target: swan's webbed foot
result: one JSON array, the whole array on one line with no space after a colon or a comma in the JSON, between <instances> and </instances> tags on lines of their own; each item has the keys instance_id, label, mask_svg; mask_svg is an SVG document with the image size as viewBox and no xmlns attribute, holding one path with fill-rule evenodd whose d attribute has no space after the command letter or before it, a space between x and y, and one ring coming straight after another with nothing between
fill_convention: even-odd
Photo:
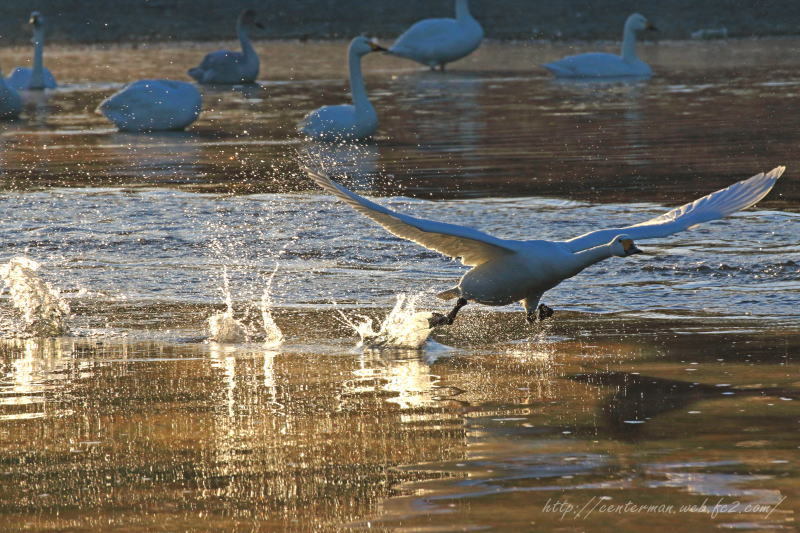
<instances>
[{"instance_id":1,"label":"swan's webbed foot","mask_svg":"<svg viewBox=\"0 0 800 533\"><path fill-rule=\"evenodd\" d=\"M550 317L554 315L554 310L551 308L543 304L539 304L537 308L529 310L526 315L526 321L530 324L543 321Z\"/></svg>"},{"instance_id":2,"label":"swan's webbed foot","mask_svg":"<svg viewBox=\"0 0 800 533\"><path fill-rule=\"evenodd\" d=\"M466 299L462 298L459 298L456 303L455 307L446 315L439 313L432 313L433 317L429 318L429 328L432 328L444 325L452 325L460 309L468 303Z\"/></svg>"}]
</instances>

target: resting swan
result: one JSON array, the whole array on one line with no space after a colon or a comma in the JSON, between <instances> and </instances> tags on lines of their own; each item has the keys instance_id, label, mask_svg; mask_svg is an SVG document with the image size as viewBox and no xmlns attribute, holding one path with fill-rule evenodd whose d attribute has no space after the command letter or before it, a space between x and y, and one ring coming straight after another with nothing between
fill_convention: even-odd
<instances>
[{"instance_id":1,"label":"resting swan","mask_svg":"<svg viewBox=\"0 0 800 533\"><path fill-rule=\"evenodd\" d=\"M157 80L139 80L128 85L118 92L107 98L99 105L95 111L102 114L115 124L120 131L136 132L170 130L182 130L195 121L200 114L202 101L200 93L193 84L180 81L156 79Z\"/></svg>"},{"instance_id":2,"label":"resting swan","mask_svg":"<svg viewBox=\"0 0 800 533\"><path fill-rule=\"evenodd\" d=\"M56 88L57 84L55 79L51 72L43 66L43 56L45 21L43 16L39 12L35 11L31 13L29 22L33 27L33 37L34 51L33 68L21 67L16 67L7 80L9 85L18 90L32 90L51 89Z\"/></svg>"},{"instance_id":3,"label":"resting swan","mask_svg":"<svg viewBox=\"0 0 800 533\"><path fill-rule=\"evenodd\" d=\"M350 85L353 105L347 104L321 107L309 113L301 122L298 127L299 132L310 138L327 141L333 141L351 139L362 139L372 136L377 129L378 121L376 112L369 100L363 78L361 66L361 58L370 52L387 50L364 37L356 37L351 42L348 49L348 54Z\"/></svg>"},{"instance_id":4,"label":"resting swan","mask_svg":"<svg viewBox=\"0 0 800 533\"><path fill-rule=\"evenodd\" d=\"M2 71L0 69L0 119L12 119L18 117L22 108L22 101L20 96L14 88L8 85L2 75Z\"/></svg>"},{"instance_id":5,"label":"resting swan","mask_svg":"<svg viewBox=\"0 0 800 533\"><path fill-rule=\"evenodd\" d=\"M438 66L443 71L446 63L453 62L466 56L479 47L483 38L483 30L481 26L472 16L469 10L468 0L455 0L455 19L449 18L441 18L425 19L414 24L399 37L389 50L391 54L414 60L433 69Z\"/></svg>"},{"instance_id":6,"label":"resting swan","mask_svg":"<svg viewBox=\"0 0 800 533\"><path fill-rule=\"evenodd\" d=\"M623 41L620 55L605 53L587 53L570 56L554 62L542 65L557 77L570 78L601 78L624 77L648 77L652 75L652 69L636 55L636 32L643 30L655 30L656 28L642 15L636 13L629 16L624 26Z\"/></svg>"},{"instance_id":7,"label":"resting swan","mask_svg":"<svg viewBox=\"0 0 800 533\"><path fill-rule=\"evenodd\" d=\"M338 197L360 213L372 219L391 233L453 258L460 258L464 265L472 267L454 288L438 293L441 299L458 298L456 305L448 315L436 314L430 321L430 327L452 323L460 309L470 301L487 305L500 306L519 301L524 305L528 322L545 319L553 314L552 308L538 304L543 293L595 263L613 256L626 257L640 252L633 240L665 237L704 222L721 218L754 205L768 194L786 167L779 166L766 174L761 173L644 222L626 227L594 231L566 241L529 240L523 241L500 239L468 227L420 219L392 211L360 196L329 179L325 174L306 168L308 174L319 186Z\"/></svg>"},{"instance_id":8,"label":"resting swan","mask_svg":"<svg viewBox=\"0 0 800 533\"><path fill-rule=\"evenodd\" d=\"M256 21L255 11L247 9L241 12L237 20L236 29L242 48L242 52L237 52L226 50L220 50L207 54L199 66L188 70L188 74L198 82L205 84L233 84L254 83L258 75L260 65L259 58L252 45L247 32L247 27L253 25L259 28L263 28L262 24Z\"/></svg>"}]
</instances>

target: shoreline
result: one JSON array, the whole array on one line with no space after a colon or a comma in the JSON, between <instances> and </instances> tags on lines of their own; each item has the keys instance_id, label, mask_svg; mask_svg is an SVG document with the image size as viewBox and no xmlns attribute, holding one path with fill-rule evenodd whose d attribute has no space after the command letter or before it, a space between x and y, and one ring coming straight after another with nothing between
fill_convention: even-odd
<instances>
[{"instance_id":1,"label":"shoreline","mask_svg":"<svg viewBox=\"0 0 800 533\"><path fill-rule=\"evenodd\" d=\"M385 39L399 35L412 24L425 18L454 16L452 0L408 0L404 2L341 0L330 2L319 0L297 0L277 5L249 0L233 0L223 3L212 0L131 0L126 2L124 11L109 10L107 3L100 0L85 0L79 3L63 0L39 0L35 5L7 2L0 6L0 42L24 45L29 42L31 33L27 21L32 8L45 15L48 43L75 43L193 41L212 41L234 37L235 16L243 9L255 9L266 29L253 33L252 38L291 39L345 38L365 34ZM555 3L532 3L521 0L499 0L495 2L472 1L470 5L471 12L484 28L487 38L505 40L544 38L563 42L576 39L592 41L620 39L625 18L633 12L641 12L659 28L658 34L640 36L644 38L666 39L689 38L695 31L724 29L730 37L796 36L800 33L800 4L786 0L778 0L766 6L760 3L711 1L699 3L682 0L666 3L649 0L611 0L595 6L573 0Z\"/></svg>"}]
</instances>

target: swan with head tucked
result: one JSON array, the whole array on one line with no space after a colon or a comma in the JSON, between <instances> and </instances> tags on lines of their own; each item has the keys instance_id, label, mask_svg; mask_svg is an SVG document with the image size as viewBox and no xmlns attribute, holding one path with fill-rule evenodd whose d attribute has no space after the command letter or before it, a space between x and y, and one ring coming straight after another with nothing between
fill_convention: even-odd
<instances>
[{"instance_id":1,"label":"swan with head tucked","mask_svg":"<svg viewBox=\"0 0 800 533\"><path fill-rule=\"evenodd\" d=\"M655 30L656 28L642 15L636 13L629 16L625 23L621 51L621 55L606 53L587 53L570 56L554 62L542 65L557 77L568 78L601 78L624 77L648 77L652 75L652 71L648 64L638 58L636 51L636 32L643 30Z\"/></svg>"},{"instance_id":2,"label":"swan with head tucked","mask_svg":"<svg viewBox=\"0 0 800 533\"><path fill-rule=\"evenodd\" d=\"M7 80L9 85L18 90L31 90L52 89L57 87L56 80L50 71L44 67L43 60L45 21L44 17L39 12L35 11L31 13L29 22L33 27L33 37L34 51L33 68L21 67L16 67Z\"/></svg>"},{"instance_id":3,"label":"swan with head tucked","mask_svg":"<svg viewBox=\"0 0 800 533\"><path fill-rule=\"evenodd\" d=\"M22 99L16 90L8 85L2 75L2 70L0 70L0 119L12 119L18 117L22 109Z\"/></svg>"},{"instance_id":4,"label":"swan with head tucked","mask_svg":"<svg viewBox=\"0 0 800 533\"><path fill-rule=\"evenodd\" d=\"M181 81L156 79L154 80L139 80L128 85L118 92L105 99L96 110L115 124L120 131L137 132L175 130L182 130L195 121L200 114L202 102L200 92L193 84Z\"/></svg>"},{"instance_id":5,"label":"swan with head tucked","mask_svg":"<svg viewBox=\"0 0 800 533\"><path fill-rule=\"evenodd\" d=\"M262 24L256 21L256 15L254 11L249 9L241 12L237 20L236 29L242 48L242 52L237 52L226 50L220 50L207 54L199 66L189 69L188 74L198 82L205 84L235 84L254 83L258 75L260 65L259 58L249 38L247 31L248 26L255 26L259 28L263 28Z\"/></svg>"},{"instance_id":6,"label":"swan with head tucked","mask_svg":"<svg viewBox=\"0 0 800 533\"><path fill-rule=\"evenodd\" d=\"M660 216L632 226L594 231L566 241L529 240L523 241L500 239L468 227L416 218L392 211L359 195L332 181L323 173L306 168L307 173L319 186L338 197L360 213L375 221L391 233L453 258L459 258L464 265L472 267L454 288L438 293L441 299L458 298L456 305L448 315L435 314L430 321L431 327L452 323L460 309L470 301L498 307L519 301L525 308L528 322L545 319L554 313L550 308L539 303L543 293L595 263L614 256L626 257L640 252L633 240L665 237L704 222L721 218L754 205L768 194L785 169L782 165L765 174L761 173L674 209Z\"/></svg>"},{"instance_id":7,"label":"swan with head tucked","mask_svg":"<svg viewBox=\"0 0 800 533\"><path fill-rule=\"evenodd\" d=\"M465 57L479 47L484 35L482 27L473 17L470 12L467 0L455 0L455 18L435 18L422 20L414 24L400 36L388 50L391 54L414 60L433 69L438 66L443 71L446 64Z\"/></svg>"},{"instance_id":8,"label":"swan with head tucked","mask_svg":"<svg viewBox=\"0 0 800 533\"><path fill-rule=\"evenodd\" d=\"M352 104L325 106L319 108L309 113L301 122L298 127L298 131L307 137L319 140L330 141L362 139L372 136L376 130L378 125L377 113L368 98L361 67L361 58L370 52L386 50L377 44L363 37L356 37L351 42L348 49L348 59Z\"/></svg>"}]
</instances>

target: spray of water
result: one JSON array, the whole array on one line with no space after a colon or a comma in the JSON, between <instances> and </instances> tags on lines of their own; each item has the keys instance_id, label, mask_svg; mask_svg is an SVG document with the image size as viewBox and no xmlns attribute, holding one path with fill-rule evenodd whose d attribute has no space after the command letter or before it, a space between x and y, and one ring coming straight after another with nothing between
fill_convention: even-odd
<instances>
[{"instance_id":1,"label":"spray of water","mask_svg":"<svg viewBox=\"0 0 800 533\"><path fill-rule=\"evenodd\" d=\"M0 294L8 292L14 312L11 316L0 317L0 335L18 337L53 337L67 334L67 323L70 313L70 308L66 301L60 297L59 291L41 278L37 272L40 267L38 263L25 257L16 257L0 267L0 278L4 284Z\"/></svg>"},{"instance_id":2,"label":"spray of water","mask_svg":"<svg viewBox=\"0 0 800 533\"><path fill-rule=\"evenodd\" d=\"M343 322L354 330L360 337L359 346L372 349L383 348L402 348L419 349L425 344L432 330L429 326L429 320L433 315L429 312L416 312L416 302L423 294L419 294L409 297L405 294L399 294L393 308L380 325L376 332L372 318L361 315L355 315L355 320L351 319L341 311L337 310Z\"/></svg>"},{"instance_id":3,"label":"spray of water","mask_svg":"<svg viewBox=\"0 0 800 533\"><path fill-rule=\"evenodd\" d=\"M213 314L208 318L209 334L209 339L221 343L263 342L270 347L279 346L283 341L283 334L271 315L272 307L271 286L279 265L276 263L275 268L269 277L257 309L247 306L239 319L235 315L227 267L223 267L223 285L221 289L226 309ZM260 316L260 323L249 318L254 314Z\"/></svg>"},{"instance_id":4,"label":"spray of water","mask_svg":"<svg viewBox=\"0 0 800 533\"><path fill-rule=\"evenodd\" d=\"M273 305L271 294L272 284L278 269L278 262L268 279L261 299L260 306L262 325L264 332L264 343L270 347L276 347L283 343L284 337L282 332L273 319L271 312Z\"/></svg>"}]
</instances>

